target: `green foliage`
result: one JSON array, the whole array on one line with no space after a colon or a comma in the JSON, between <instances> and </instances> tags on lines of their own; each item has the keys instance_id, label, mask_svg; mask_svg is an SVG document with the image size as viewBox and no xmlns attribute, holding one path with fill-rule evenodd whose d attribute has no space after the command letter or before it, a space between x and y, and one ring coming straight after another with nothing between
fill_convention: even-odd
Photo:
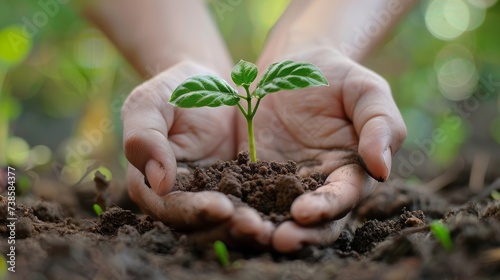
<instances>
[{"instance_id":1,"label":"green foliage","mask_svg":"<svg viewBox=\"0 0 500 280\"><path fill-rule=\"evenodd\" d=\"M291 90L300 89L315 86L329 85L326 79L319 68L310 63L302 62L295 62L288 60L287 61L271 64L260 80L254 93L257 98L262 98L267 94L276 92L282 90Z\"/></svg>"},{"instance_id":2,"label":"green foliage","mask_svg":"<svg viewBox=\"0 0 500 280\"><path fill-rule=\"evenodd\" d=\"M30 191L32 184L31 180L29 176L25 174L20 174L20 176L18 178L17 183L18 187L17 188L20 194L22 195Z\"/></svg>"},{"instance_id":3,"label":"green foliage","mask_svg":"<svg viewBox=\"0 0 500 280\"><path fill-rule=\"evenodd\" d=\"M226 81L216 76L204 75L196 76L188 78L175 89L171 96L170 103L175 106L183 108L206 107L204 106L215 107L224 105L233 106L237 105L244 116L247 120L249 143L249 148L251 161L256 162L256 155L255 142L253 128L253 120L261 99L268 94L276 92L280 90L290 90L301 89L316 86L328 85L327 81L320 69L311 63L287 61L272 64L268 68L258 83L256 90L252 93L249 92L249 86L255 79L258 73L257 66L249 62L241 60L238 64L233 67L231 75L232 79L236 85L241 86L245 89L246 96L239 96L237 90L228 85ZM247 103L247 111L239 103L240 99L244 99ZM253 108L252 98L257 99L257 102Z\"/></svg>"},{"instance_id":4,"label":"green foliage","mask_svg":"<svg viewBox=\"0 0 500 280\"><path fill-rule=\"evenodd\" d=\"M0 255L0 279L6 279L6 276L8 272L7 261L7 259L2 255Z\"/></svg>"},{"instance_id":5,"label":"green foliage","mask_svg":"<svg viewBox=\"0 0 500 280\"><path fill-rule=\"evenodd\" d=\"M230 263L229 256L229 254L226 246L222 241L218 240L214 242L213 247L215 254L217 257L222 266L225 268L229 267Z\"/></svg>"},{"instance_id":6,"label":"green foliage","mask_svg":"<svg viewBox=\"0 0 500 280\"><path fill-rule=\"evenodd\" d=\"M436 162L446 166L446 165L451 163L455 157L459 152L461 147L469 138L470 134L468 126L464 125L463 121L458 125L454 121L450 121L443 118L439 123L437 129L441 130L444 136L441 143L435 141L436 145L436 149L433 155ZM457 119L459 115L455 115Z\"/></svg>"},{"instance_id":7,"label":"green foliage","mask_svg":"<svg viewBox=\"0 0 500 280\"><path fill-rule=\"evenodd\" d=\"M256 78L258 73L258 69L256 65L252 63L244 61L245 60L240 60L240 62L234 66L231 73L231 77L234 83L238 86L249 86Z\"/></svg>"},{"instance_id":8,"label":"green foliage","mask_svg":"<svg viewBox=\"0 0 500 280\"><path fill-rule=\"evenodd\" d=\"M500 192L496 190L493 190L490 195L491 195L492 199L498 201L500 201Z\"/></svg>"},{"instance_id":9,"label":"green foliage","mask_svg":"<svg viewBox=\"0 0 500 280\"><path fill-rule=\"evenodd\" d=\"M23 26L19 25L12 25L4 28L0 30L0 68L8 68L16 65L24 60L28 56L30 52L32 47L32 43L31 38L24 35L23 30Z\"/></svg>"},{"instance_id":10,"label":"green foliage","mask_svg":"<svg viewBox=\"0 0 500 280\"><path fill-rule=\"evenodd\" d=\"M97 216L100 216L102 213L103 212L101 206L99 204L95 203L94 205L93 203L93 209Z\"/></svg>"},{"instance_id":11,"label":"green foliage","mask_svg":"<svg viewBox=\"0 0 500 280\"><path fill-rule=\"evenodd\" d=\"M224 105L232 106L237 104L239 101L238 92L226 83L227 82L220 78L215 76L205 75L190 77L177 87L172 94L170 101L172 105L184 108L206 107L204 106L212 107L216 107Z\"/></svg>"},{"instance_id":12,"label":"green foliage","mask_svg":"<svg viewBox=\"0 0 500 280\"><path fill-rule=\"evenodd\" d=\"M434 236L447 251L450 251L453 247L453 243L450 236L450 233L447 226L443 223L440 221L435 221L431 222L430 226L431 232L432 232Z\"/></svg>"},{"instance_id":13,"label":"green foliage","mask_svg":"<svg viewBox=\"0 0 500 280\"><path fill-rule=\"evenodd\" d=\"M18 101L14 98L7 92L6 91L2 97L1 96L0 109L0 113L4 119L8 121L10 120L14 120L18 118L21 113L21 107Z\"/></svg>"}]
</instances>

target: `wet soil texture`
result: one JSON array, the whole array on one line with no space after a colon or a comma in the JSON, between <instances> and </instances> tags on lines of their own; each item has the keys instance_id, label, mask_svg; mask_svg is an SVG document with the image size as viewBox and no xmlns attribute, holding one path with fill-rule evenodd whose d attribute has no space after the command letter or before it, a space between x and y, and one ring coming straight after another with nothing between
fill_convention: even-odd
<instances>
[{"instance_id":1,"label":"wet soil texture","mask_svg":"<svg viewBox=\"0 0 500 280\"><path fill-rule=\"evenodd\" d=\"M0 271L0 279L255 279L500 279L500 202L489 195L468 196L467 186L455 185L448 188L446 197L434 192L426 192L401 184L389 183L379 184L372 196L354 211L346 227L336 242L319 246L310 246L293 255L284 255L273 252L256 253L234 248L229 250L231 265L225 268L218 262L211 245L194 246L188 234L178 232L147 216L114 206L110 207L98 217L93 217L83 211L66 211L67 202L28 199L26 204L18 204L15 210L16 221L16 272ZM307 191L312 191L324 182L326 176L317 174L305 179L297 176L295 163L250 163L245 155L232 162L218 163L206 169L194 169L192 174L179 179L176 187L181 190L198 191L206 189L217 190L227 194L236 203L245 203L259 210L264 217L278 223L289 218L288 209L294 198ZM0 252L5 259L11 247L8 243L7 198L2 196L0 200ZM447 250L430 230L429 225L433 220L441 220L448 229L453 246ZM500 185L499 178L491 186Z\"/></svg>"},{"instance_id":2,"label":"wet soil texture","mask_svg":"<svg viewBox=\"0 0 500 280\"><path fill-rule=\"evenodd\" d=\"M235 161L218 162L207 168L195 168L191 175L185 175L177 181L176 188L183 191L201 191L208 190L221 192L227 195L236 206L245 204L258 210L265 219L278 223L290 218L289 209L295 199L306 192L312 191L323 185L327 175L315 173L304 179L297 174L297 165L292 161L283 163L260 161L255 163L250 162L248 153L241 152Z\"/></svg>"}]
</instances>

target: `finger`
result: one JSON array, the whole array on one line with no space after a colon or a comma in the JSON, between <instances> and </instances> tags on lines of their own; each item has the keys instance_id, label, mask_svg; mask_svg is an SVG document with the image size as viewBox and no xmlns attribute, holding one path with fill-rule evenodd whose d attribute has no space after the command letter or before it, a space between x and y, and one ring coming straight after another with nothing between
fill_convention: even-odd
<instances>
[{"instance_id":1,"label":"finger","mask_svg":"<svg viewBox=\"0 0 500 280\"><path fill-rule=\"evenodd\" d=\"M128 165L127 177L129 184L129 194L132 200L138 204L144 212L156 219L161 221L167 225L179 230L191 230L204 227L208 225L225 221L230 219L234 211L234 207L231 201L222 193L208 191L192 193L190 192L173 192L161 197L145 185L140 171L130 164Z\"/></svg>"},{"instance_id":2,"label":"finger","mask_svg":"<svg viewBox=\"0 0 500 280\"><path fill-rule=\"evenodd\" d=\"M176 162L174 154L168 141L168 127L167 120L173 122L173 108L169 108L167 95L155 81L145 84L133 91L123 107L122 114L124 129L124 146L125 154L129 162L133 164L138 170L146 176L152 188L157 194L162 195L169 193L174 183L176 172Z\"/></svg>"},{"instance_id":3,"label":"finger","mask_svg":"<svg viewBox=\"0 0 500 280\"><path fill-rule=\"evenodd\" d=\"M303 227L292 221L288 221L281 224L276 230L272 239L272 246L278 251L284 253L290 253L298 251L306 245L325 245L332 244L340 235L348 219L347 216L339 220L331 222L324 225L313 227Z\"/></svg>"},{"instance_id":4,"label":"finger","mask_svg":"<svg viewBox=\"0 0 500 280\"><path fill-rule=\"evenodd\" d=\"M245 240L249 239L251 240L255 239L257 241L262 245L269 245L271 241L271 237L274 230L274 225L269 221L263 221L261 217L256 210L246 207L239 207L235 213L232 218L231 227L231 237L237 240Z\"/></svg>"},{"instance_id":5,"label":"finger","mask_svg":"<svg viewBox=\"0 0 500 280\"><path fill-rule=\"evenodd\" d=\"M400 113L392 97L390 88L386 81L374 73L364 68L357 67L350 76L347 77L344 86L344 103L346 108L346 112L353 122L356 131L359 136L359 141L358 152L365 162L369 172L372 177L380 181L384 181L388 179L390 172L392 161L392 156L399 148L406 137L406 128Z\"/></svg>"},{"instance_id":6,"label":"finger","mask_svg":"<svg viewBox=\"0 0 500 280\"><path fill-rule=\"evenodd\" d=\"M269 247L271 243L271 239L274 229L274 225L269 221L263 221L255 210L247 207L238 207L229 221L211 228L207 228L202 231L192 233L190 237L195 244L205 244L220 240L228 245L236 247L243 247L250 248L255 247L264 248Z\"/></svg>"},{"instance_id":7,"label":"finger","mask_svg":"<svg viewBox=\"0 0 500 280\"><path fill-rule=\"evenodd\" d=\"M312 192L306 193L298 197L293 203L291 207L291 214L293 218L298 224L308 226L331 220L340 218L348 213L365 197L369 194L374 185L375 181L367 175L363 168L357 164L350 164L338 168L332 172L326 180L325 185Z\"/></svg>"},{"instance_id":8,"label":"finger","mask_svg":"<svg viewBox=\"0 0 500 280\"><path fill-rule=\"evenodd\" d=\"M394 136L400 132L394 131L395 127L390 124L390 121L383 117L376 117L369 120L363 127L360 136L358 152L363 159L369 172L372 177L380 182L386 181L389 177L391 169L393 152L398 150L405 136Z\"/></svg>"}]
</instances>

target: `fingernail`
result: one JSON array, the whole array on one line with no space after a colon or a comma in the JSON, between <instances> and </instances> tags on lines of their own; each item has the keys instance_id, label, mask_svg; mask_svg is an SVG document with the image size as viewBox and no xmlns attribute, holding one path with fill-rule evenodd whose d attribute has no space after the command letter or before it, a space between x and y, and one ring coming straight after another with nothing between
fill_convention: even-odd
<instances>
[{"instance_id":1,"label":"fingernail","mask_svg":"<svg viewBox=\"0 0 500 280\"><path fill-rule=\"evenodd\" d=\"M384 179L385 182L389 177L391 170L392 158L392 154L391 149L392 148L388 147L384 150L383 154L384 162L387 170L387 174L385 178Z\"/></svg>"}]
</instances>

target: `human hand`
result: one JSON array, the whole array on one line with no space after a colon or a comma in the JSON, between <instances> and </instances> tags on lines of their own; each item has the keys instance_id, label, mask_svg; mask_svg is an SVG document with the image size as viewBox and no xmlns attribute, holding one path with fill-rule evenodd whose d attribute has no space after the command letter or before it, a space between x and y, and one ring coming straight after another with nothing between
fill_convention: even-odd
<instances>
[{"instance_id":1,"label":"human hand","mask_svg":"<svg viewBox=\"0 0 500 280\"><path fill-rule=\"evenodd\" d=\"M208 191L195 193L175 191L172 190L177 173L176 161L190 161L202 164L218 159L231 159L235 153L234 120L234 107L219 108L179 109L169 104L170 95L179 84L192 75L211 74L205 67L189 62L183 62L174 66L138 87L130 95L123 106L122 115L124 130L124 147L126 156L129 162L127 173L127 178L130 197L148 214L172 227L181 230L194 230L205 227L204 232L211 231L203 238L212 240L219 239L229 243L254 241L261 245L269 245L273 226L268 222L264 222L254 209L246 208L235 208L228 198L222 193ZM148 179L151 189L144 182L144 175Z\"/></svg>"},{"instance_id":2,"label":"human hand","mask_svg":"<svg viewBox=\"0 0 500 280\"><path fill-rule=\"evenodd\" d=\"M261 71L271 63L287 59L310 62L318 66L323 72L329 83L329 87L317 87L294 91L271 94L261 101L259 112L255 118L255 132L259 158L267 160L293 160L298 163L301 176L317 171L329 174L324 186L313 192L305 194L296 199L291 208L291 213L294 220L283 223L278 227L273 235L272 244L277 251L288 252L298 250L305 244L320 244L336 240L341 232L346 219L330 222L345 216L365 197L369 194L375 183L374 178L384 182L389 176L393 154L398 150L406 135L406 129L401 116L392 98L390 88L383 78L330 48L318 48L305 51L279 52L279 57L275 55L264 55L259 64ZM240 124L239 140L241 144L245 139L244 124Z\"/></svg>"}]
</instances>

